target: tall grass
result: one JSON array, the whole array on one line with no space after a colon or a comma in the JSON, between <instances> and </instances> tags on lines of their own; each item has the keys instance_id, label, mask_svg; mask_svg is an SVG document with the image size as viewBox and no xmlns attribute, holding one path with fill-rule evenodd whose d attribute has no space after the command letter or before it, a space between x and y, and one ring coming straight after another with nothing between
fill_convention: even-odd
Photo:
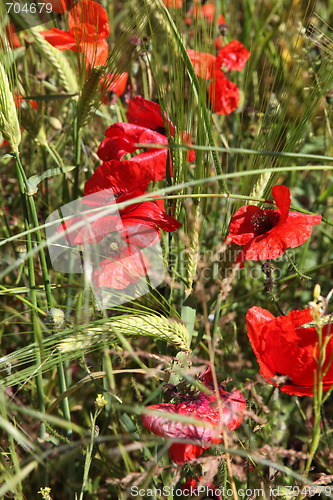
<instances>
[{"instance_id":1,"label":"tall grass","mask_svg":"<svg viewBox=\"0 0 333 500\"><path fill-rule=\"evenodd\" d=\"M212 25L199 13L186 21L192 2L184 2L183 9L166 8L162 0L126 1L102 3L109 15L111 34L109 38L110 53L106 66L87 71L81 54L52 48L39 34L46 26L18 32L21 46L13 50L6 42L1 45L0 130L11 146L2 146L0 189L1 221L0 419L1 439L0 470L0 497L17 499L34 498L72 499L133 498L133 486L146 491L166 487L178 489L189 477L196 477L233 491L232 498L242 489L250 499L255 488L287 498L305 498L307 484L327 496L333 486L331 401L319 390L314 398L289 396L263 381L246 334L246 313L254 304L270 310L275 316L306 308L317 282L324 298L330 293L332 273L332 70L332 32L326 21L332 16L332 6L323 2L225 0L217 3ZM96 153L108 125L125 120L129 96L138 94L158 103L177 129L189 132L193 145L185 144L178 132L172 136L166 125L170 151L167 177L134 202L161 197L168 212L183 224L177 232L161 234L165 279L158 287L135 299L125 290L122 304L103 309L83 275L73 271L67 274L54 269L47 251L46 218L61 207L83 196L84 184L101 163ZM195 385L194 375L211 361L218 380L224 380L228 391L238 387L247 398L247 414L239 428L185 467L175 466L168 455L169 441L155 436L142 427L140 416L146 406L164 401L166 383L175 385L184 379ZM224 244L232 215L243 204L264 204L276 183L290 187L293 211L322 214L323 222L314 228L310 240L274 262L273 278L270 288L258 262L247 262L243 271L235 268L236 246ZM239 108L227 117L214 113L206 91L207 82L197 78L185 49L216 54L217 16L222 12L229 27L223 38L223 45L235 39L241 41L252 54L244 70L227 76L240 87L241 98ZM105 104L99 81L109 73L116 75L126 71L130 74L126 94ZM0 37L5 40L6 17L3 10ZM59 29L66 29L66 14L56 21ZM195 163L186 161L191 147L196 153ZM14 94L23 96L19 109L14 107ZM133 204L132 200L122 203L120 209ZM175 416L185 423L191 420Z\"/></svg>"}]
</instances>

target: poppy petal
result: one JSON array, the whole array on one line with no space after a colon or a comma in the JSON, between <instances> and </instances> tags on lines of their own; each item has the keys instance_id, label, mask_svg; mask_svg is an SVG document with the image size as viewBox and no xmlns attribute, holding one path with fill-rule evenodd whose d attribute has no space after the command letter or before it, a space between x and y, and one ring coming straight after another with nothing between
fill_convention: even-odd
<instances>
[{"instance_id":1,"label":"poppy petal","mask_svg":"<svg viewBox=\"0 0 333 500\"><path fill-rule=\"evenodd\" d=\"M234 40L221 48L217 57L216 64L217 67L221 69L224 64L226 66L228 71L233 70L242 71L250 55L250 53L244 46L241 42Z\"/></svg>"},{"instance_id":2,"label":"poppy petal","mask_svg":"<svg viewBox=\"0 0 333 500\"><path fill-rule=\"evenodd\" d=\"M99 38L104 38L108 37L110 33L110 29L108 21L108 15L100 3L90 0L82 0L76 4L70 11L68 17L69 29L76 29L82 31L86 28L90 29L90 33L97 34ZM86 33L81 39L86 39Z\"/></svg>"},{"instance_id":3,"label":"poppy petal","mask_svg":"<svg viewBox=\"0 0 333 500\"><path fill-rule=\"evenodd\" d=\"M143 97L139 95L134 97L129 101L128 109L126 115L129 123L138 124L149 129L157 131L166 136L165 130L165 126L161 110L159 104L148 100L143 98ZM174 136L174 128L169 118L165 116L166 121L169 125L171 135Z\"/></svg>"},{"instance_id":4,"label":"poppy petal","mask_svg":"<svg viewBox=\"0 0 333 500\"><path fill-rule=\"evenodd\" d=\"M90 178L86 182L84 192L85 196L105 190L112 190L118 202L124 201L131 198L142 195L145 191L151 179L149 171L133 161L126 161L110 160L112 161L102 163ZM105 205L107 201L103 196L103 192L93 200L94 204Z\"/></svg>"},{"instance_id":5,"label":"poppy petal","mask_svg":"<svg viewBox=\"0 0 333 500\"><path fill-rule=\"evenodd\" d=\"M170 458L174 461L175 464L180 465L184 464L188 461L194 460L201 456L202 452L209 447L203 447L198 445L190 444L177 443L173 443L169 449Z\"/></svg>"},{"instance_id":6,"label":"poppy petal","mask_svg":"<svg viewBox=\"0 0 333 500\"><path fill-rule=\"evenodd\" d=\"M228 115L237 109L239 103L240 97L239 90L237 85L227 79L222 72L216 71L214 80L209 87L209 93L210 99L212 103L214 112L224 115Z\"/></svg>"},{"instance_id":7,"label":"poppy petal","mask_svg":"<svg viewBox=\"0 0 333 500\"><path fill-rule=\"evenodd\" d=\"M258 207L254 205L247 205L240 208L233 216L230 222L229 231L229 237L233 240L231 242L239 245L243 245L247 243L252 240L255 236L255 228L253 222L253 218L259 215L264 212L263 210Z\"/></svg>"},{"instance_id":8,"label":"poppy petal","mask_svg":"<svg viewBox=\"0 0 333 500\"><path fill-rule=\"evenodd\" d=\"M71 33L54 28L50 30L42 31L40 33L44 38L48 42L54 47L62 51L75 49L78 46L74 37Z\"/></svg>"},{"instance_id":9,"label":"poppy petal","mask_svg":"<svg viewBox=\"0 0 333 500\"><path fill-rule=\"evenodd\" d=\"M272 187L272 195L275 202L277 206L280 211L280 218L279 223L282 224L287 220L291 202L290 195L290 191L288 187L281 185L277 185Z\"/></svg>"},{"instance_id":10,"label":"poppy petal","mask_svg":"<svg viewBox=\"0 0 333 500\"><path fill-rule=\"evenodd\" d=\"M177 220L165 213L163 200L157 200L152 202L146 202L136 205L133 210L126 209L120 212L122 221L128 225L144 224L152 227L156 227L168 232L175 231L182 225Z\"/></svg>"},{"instance_id":11,"label":"poppy petal","mask_svg":"<svg viewBox=\"0 0 333 500\"><path fill-rule=\"evenodd\" d=\"M98 150L98 155L103 161L107 161L110 159L120 159L127 153L132 153L139 148L135 145L139 143L144 144L167 144L168 142L166 137L154 131L141 126L129 123L116 123L107 128L105 135L107 137L102 142Z\"/></svg>"},{"instance_id":12,"label":"poppy petal","mask_svg":"<svg viewBox=\"0 0 333 500\"><path fill-rule=\"evenodd\" d=\"M196 74L199 78L208 80L214 77L215 69L216 57L209 53L203 53L195 51L191 49L187 49L187 52L190 59L194 68Z\"/></svg>"},{"instance_id":13,"label":"poppy petal","mask_svg":"<svg viewBox=\"0 0 333 500\"><path fill-rule=\"evenodd\" d=\"M146 168L151 170L151 180L155 182L166 178L166 165L167 161L168 149L159 149L158 150L152 149L134 156L130 161L134 161L139 164ZM170 161L170 174L172 177L172 166Z\"/></svg>"},{"instance_id":14,"label":"poppy petal","mask_svg":"<svg viewBox=\"0 0 333 500\"><path fill-rule=\"evenodd\" d=\"M92 279L96 287L106 287L121 290L125 288L131 284L139 281L141 277L146 276L149 266L149 262L145 255L140 250L133 246L126 246L121 251L120 255L113 258L105 259L102 260L100 266L94 271Z\"/></svg>"}]
</instances>

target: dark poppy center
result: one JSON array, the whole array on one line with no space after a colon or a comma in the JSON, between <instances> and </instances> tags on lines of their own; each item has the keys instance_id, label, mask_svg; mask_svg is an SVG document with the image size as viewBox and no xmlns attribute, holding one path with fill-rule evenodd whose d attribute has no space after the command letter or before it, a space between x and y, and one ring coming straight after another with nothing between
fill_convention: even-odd
<instances>
[{"instance_id":1,"label":"dark poppy center","mask_svg":"<svg viewBox=\"0 0 333 500\"><path fill-rule=\"evenodd\" d=\"M262 212L252 216L251 221L255 232L257 236L267 233L271 229L276 226L279 220L280 216L278 213L271 209L267 209L262 211Z\"/></svg>"},{"instance_id":2,"label":"dark poppy center","mask_svg":"<svg viewBox=\"0 0 333 500\"><path fill-rule=\"evenodd\" d=\"M166 136L166 132L165 127L159 126L156 128L156 132L160 133L162 135Z\"/></svg>"}]
</instances>

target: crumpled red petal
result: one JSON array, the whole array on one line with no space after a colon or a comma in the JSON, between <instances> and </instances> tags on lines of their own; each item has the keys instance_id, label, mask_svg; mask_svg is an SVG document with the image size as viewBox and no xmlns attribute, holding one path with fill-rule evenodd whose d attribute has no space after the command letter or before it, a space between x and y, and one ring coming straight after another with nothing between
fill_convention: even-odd
<instances>
[{"instance_id":1,"label":"crumpled red petal","mask_svg":"<svg viewBox=\"0 0 333 500\"><path fill-rule=\"evenodd\" d=\"M216 61L216 67L221 69L224 64L228 71L233 70L240 71L244 69L246 63L250 56L250 52L246 49L242 43L236 40L234 40L222 47L218 54Z\"/></svg>"}]
</instances>

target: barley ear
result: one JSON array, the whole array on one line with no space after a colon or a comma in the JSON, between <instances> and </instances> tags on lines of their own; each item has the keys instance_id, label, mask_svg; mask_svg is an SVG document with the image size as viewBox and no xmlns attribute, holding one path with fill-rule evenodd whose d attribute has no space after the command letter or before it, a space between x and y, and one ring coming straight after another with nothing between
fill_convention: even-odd
<instances>
[{"instance_id":1,"label":"barley ear","mask_svg":"<svg viewBox=\"0 0 333 500\"><path fill-rule=\"evenodd\" d=\"M76 93L78 90L78 84L76 75L68 61L67 57L59 50L55 48L48 42L44 38L40 33L41 29L40 27L38 28L32 28L31 32L35 39L41 51L45 56L53 67L57 73L62 84L66 92L72 93Z\"/></svg>"},{"instance_id":2,"label":"barley ear","mask_svg":"<svg viewBox=\"0 0 333 500\"><path fill-rule=\"evenodd\" d=\"M9 81L3 65L0 62L0 131L4 139L7 140L14 152L18 152L18 147L21 140L21 135L17 112L14 97L10 89Z\"/></svg>"}]
</instances>

